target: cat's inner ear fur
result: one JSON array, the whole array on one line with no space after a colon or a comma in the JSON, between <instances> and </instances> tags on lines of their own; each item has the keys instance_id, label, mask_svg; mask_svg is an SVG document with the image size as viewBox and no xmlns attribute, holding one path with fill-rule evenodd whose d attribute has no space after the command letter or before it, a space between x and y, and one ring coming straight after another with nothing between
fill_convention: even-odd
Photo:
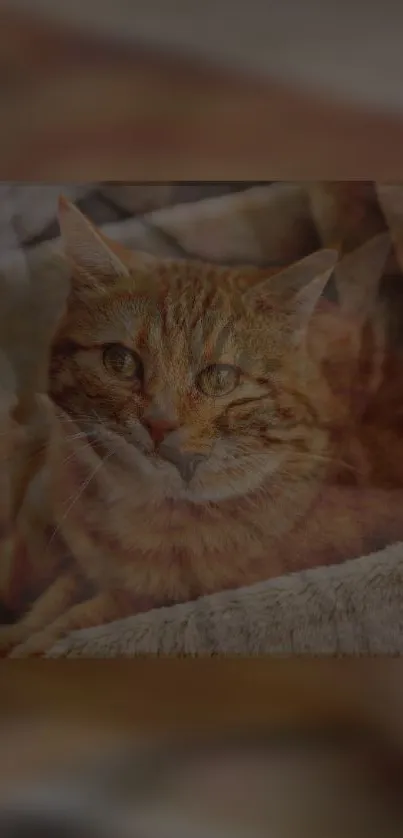
<instances>
[{"instance_id":1,"label":"cat's inner ear fur","mask_svg":"<svg viewBox=\"0 0 403 838\"><path fill-rule=\"evenodd\" d=\"M329 279L333 272L338 259L338 254L336 250L325 249L316 252L299 261L282 271L272 276L245 292L244 300L247 305L261 311L279 309L289 316L291 329L297 335L306 331L307 325L319 299Z\"/></svg>"},{"instance_id":2,"label":"cat's inner ear fur","mask_svg":"<svg viewBox=\"0 0 403 838\"><path fill-rule=\"evenodd\" d=\"M335 270L335 283L338 296L340 323L349 330L350 372L357 369L361 356L365 353L367 375L365 383L366 401L364 401L364 394L358 391L362 404L366 404L370 395L376 392L382 379L383 364L387 350L388 320L388 310L385 302L379 294L381 281L392 245L389 233L383 233L374 237L341 259ZM370 345L365 340L365 335L370 336Z\"/></svg>"},{"instance_id":3,"label":"cat's inner ear fur","mask_svg":"<svg viewBox=\"0 0 403 838\"><path fill-rule=\"evenodd\" d=\"M73 268L73 286L79 287L83 290L100 290L108 287L118 281L130 277L132 270L153 258L145 254L138 254L132 253L120 244L108 238L73 204L62 196L59 200L59 220L62 243L65 256Z\"/></svg>"},{"instance_id":4,"label":"cat's inner ear fur","mask_svg":"<svg viewBox=\"0 0 403 838\"><path fill-rule=\"evenodd\" d=\"M378 303L380 284L391 248L391 239L389 233L382 233L375 236L353 251L342 257L335 269L334 275L341 315L355 322L358 327L362 328L370 317L374 315Z\"/></svg>"}]
</instances>

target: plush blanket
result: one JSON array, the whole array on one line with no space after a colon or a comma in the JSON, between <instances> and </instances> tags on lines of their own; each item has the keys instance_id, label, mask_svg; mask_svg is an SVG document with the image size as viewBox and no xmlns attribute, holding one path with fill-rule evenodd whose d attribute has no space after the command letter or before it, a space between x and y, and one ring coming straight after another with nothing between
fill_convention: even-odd
<instances>
[{"instance_id":1,"label":"plush blanket","mask_svg":"<svg viewBox=\"0 0 403 838\"><path fill-rule=\"evenodd\" d=\"M298 259L320 246L336 244L347 252L381 230L389 229L395 246L385 271L387 293L398 302L401 298L403 188L394 185L356 184L335 184L328 190L324 184L273 183L269 184L112 184L33 186L1 186L0 246L1 250L0 279L1 308L0 321L0 344L13 368L19 390L32 380L32 346L38 347L43 331L41 317L51 319L51 311L60 304L55 275L45 270L51 252L57 248L56 194L62 191L75 200L111 236L128 245L161 255L187 256L232 264L280 265ZM190 603L155 610L93 629L76 632L56 645L48 656L104 656L148 654L282 654L299 653L330 654L401 653L403 649L403 618L400 613L403 596L403 544L397 544L368 557L358 557L339 566L318 568L282 577L244 589L219 593ZM30 318L30 351L25 337L21 352L21 333ZM20 324L10 339L10 322ZM37 316L32 318L32 302Z\"/></svg>"}]
</instances>

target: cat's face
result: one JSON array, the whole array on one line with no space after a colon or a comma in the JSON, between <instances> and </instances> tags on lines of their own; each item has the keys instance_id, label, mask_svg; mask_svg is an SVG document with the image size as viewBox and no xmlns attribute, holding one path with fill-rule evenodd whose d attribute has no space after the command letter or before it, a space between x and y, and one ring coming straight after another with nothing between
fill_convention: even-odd
<instances>
[{"instance_id":1,"label":"cat's face","mask_svg":"<svg viewBox=\"0 0 403 838\"><path fill-rule=\"evenodd\" d=\"M54 343L51 371L51 393L56 403L86 431L91 441L120 461L122 468L133 477L133 490L155 498L187 499L195 502L216 501L253 492L272 478L274 490L278 474L308 475L328 446L326 425L332 405L329 393L317 366L304 351L304 337L309 316L337 258L332 251L321 251L283 273L281 280L262 282L243 296L236 287L243 274L199 263L162 261L134 255L123 260L83 218L80 234L88 237L87 247L77 245L78 210L67 206L64 221L68 243L68 253L74 264L73 288L67 312ZM73 236L68 227L73 213Z\"/></svg>"}]
</instances>

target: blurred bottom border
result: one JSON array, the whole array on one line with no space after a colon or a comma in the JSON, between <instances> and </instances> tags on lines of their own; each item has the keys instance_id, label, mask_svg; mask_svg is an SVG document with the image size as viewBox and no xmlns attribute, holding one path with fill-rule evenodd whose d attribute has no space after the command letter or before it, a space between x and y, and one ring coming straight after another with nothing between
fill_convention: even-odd
<instances>
[{"instance_id":1,"label":"blurred bottom border","mask_svg":"<svg viewBox=\"0 0 403 838\"><path fill-rule=\"evenodd\" d=\"M0 728L0 838L33 838L51 836L161 838L224 836L322 836L401 835L403 826L401 783L403 776L403 734L400 709L403 686L403 665L399 661L303 660L168 659L127 661L9 661L1 665Z\"/></svg>"}]
</instances>

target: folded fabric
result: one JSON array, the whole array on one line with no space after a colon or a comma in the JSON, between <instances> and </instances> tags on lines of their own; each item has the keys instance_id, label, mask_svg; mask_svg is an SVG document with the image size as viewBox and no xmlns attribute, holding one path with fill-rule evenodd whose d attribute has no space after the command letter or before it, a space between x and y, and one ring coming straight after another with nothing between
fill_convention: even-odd
<instances>
[{"instance_id":1,"label":"folded fabric","mask_svg":"<svg viewBox=\"0 0 403 838\"><path fill-rule=\"evenodd\" d=\"M106 657L146 655L211 655L215 654L236 655L399 655L403 653L403 542L371 555L358 558L336 566L317 568L285 576L246 588L219 593L196 601L151 611L97 628L76 632L60 642L48 653L47 657Z\"/></svg>"}]
</instances>

